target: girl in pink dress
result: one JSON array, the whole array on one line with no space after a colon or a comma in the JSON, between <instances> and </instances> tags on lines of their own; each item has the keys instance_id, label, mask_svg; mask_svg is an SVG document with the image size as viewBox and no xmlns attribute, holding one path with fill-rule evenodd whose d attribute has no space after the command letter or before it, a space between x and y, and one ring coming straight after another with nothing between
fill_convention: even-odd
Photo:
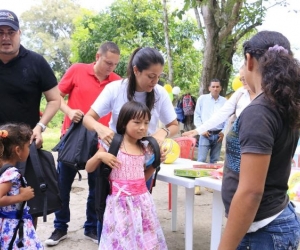
<instances>
[{"instance_id":1,"label":"girl in pink dress","mask_svg":"<svg viewBox=\"0 0 300 250\"><path fill-rule=\"evenodd\" d=\"M16 238L13 242L12 248L8 248L13 236L16 228L19 222L18 214L22 208L22 203L31 199L34 197L34 191L30 186L22 187L21 182L21 174L15 166L18 162L22 162L26 161L29 154L30 139L32 134L32 131L29 126L22 124L8 124L0 126L0 167L7 168L0 176L0 249L11 249L34 250L44 249L36 234L29 211L29 207L25 204L22 217L24 224L20 226L19 230L16 235ZM20 229L23 229L23 239L19 240L19 233ZM18 242L22 243L19 247L17 246Z\"/></svg>"},{"instance_id":2,"label":"girl in pink dress","mask_svg":"<svg viewBox=\"0 0 300 250\"><path fill-rule=\"evenodd\" d=\"M122 250L162 250L167 249L165 238L158 219L153 199L146 186L145 179L147 180L151 177L155 170L152 166L145 168L146 158L149 159L149 148L142 143L140 139L146 136L149 122L151 118L151 114L146 105L138 102L131 101L125 104L120 111L117 124L117 133L124 135L117 157L116 157L104 151L106 146L103 142L98 152L87 162L86 169L89 172L93 172L102 161L112 168L110 178L112 190L112 194L108 195L106 202L106 207L104 215L104 220L99 249L103 250L107 249Z\"/></svg>"}]
</instances>

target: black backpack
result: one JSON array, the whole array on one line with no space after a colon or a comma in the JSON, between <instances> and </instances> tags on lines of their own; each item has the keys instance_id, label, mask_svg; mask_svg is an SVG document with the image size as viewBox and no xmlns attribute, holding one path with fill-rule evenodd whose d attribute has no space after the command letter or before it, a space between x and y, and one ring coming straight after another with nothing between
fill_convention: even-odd
<instances>
[{"instance_id":1,"label":"black backpack","mask_svg":"<svg viewBox=\"0 0 300 250\"><path fill-rule=\"evenodd\" d=\"M58 183L58 175L56 169L54 158L51 152L44 150L35 148L37 147L34 141L30 146L30 153L26 163L18 163L17 167L25 178L29 186L34 187L35 197L27 202L30 208L29 213L34 217L38 217L43 216L43 221L46 222L48 214L55 212L61 209L62 203L59 192Z\"/></svg>"},{"instance_id":2,"label":"black backpack","mask_svg":"<svg viewBox=\"0 0 300 250\"><path fill-rule=\"evenodd\" d=\"M98 220L103 224L103 217L106 205L106 199L109 193L111 193L111 188L109 180L109 174L111 173L112 169L104 163L100 163L102 164L97 168L96 177L95 200L95 208L97 215ZM157 174L160 169L160 150L159 146L157 142L154 138L149 136L141 139L148 141L152 148L155 156L154 162L152 164L153 167L156 168L150 192L155 185ZM123 136L119 134L115 134L108 152L116 156L119 150L121 143L123 139Z\"/></svg>"},{"instance_id":3,"label":"black backpack","mask_svg":"<svg viewBox=\"0 0 300 250\"><path fill-rule=\"evenodd\" d=\"M17 244L18 248L20 248L24 247L23 241L24 235L24 222L22 217L23 217L24 208L26 203L26 201L23 201L21 207L20 211L19 209L18 218L19 220L17 225L14 231L13 237L11 239L9 245L8 250L12 250L13 248L13 244L16 238L17 234L18 231L19 233L19 238ZM0 176L8 169L14 166L8 164L4 164L0 169ZM26 183L21 173L20 172L21 176L20 179L22 187L26 187Z\"/></svg>"},{"instance_id":4,"label":"black backpack","mask_svg":"<svg viewBox=\"0 0 300 250\"><path fill-rule=\"evenodd\" d=\"M83 179L79 171L80 170L84 170L87 161L97 152L98 142L98 136L96 132L90 131L83 125L81 120L80 122L76 123L73 122L68 130L65 135L63 135L61 139L57 145L51 151L58 151L58 156L57 161L61 162L68 166L73 168L77 171L79 176L79 180Z\"/></svg>"}]
</instances>

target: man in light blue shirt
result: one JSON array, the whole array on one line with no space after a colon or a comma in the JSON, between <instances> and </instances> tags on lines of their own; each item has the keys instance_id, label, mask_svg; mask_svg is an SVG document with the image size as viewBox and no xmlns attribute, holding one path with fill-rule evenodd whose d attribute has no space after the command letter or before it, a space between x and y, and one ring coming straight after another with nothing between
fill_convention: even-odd
<instances>
[{"instance_id":1,"label":"man in light blue shirt","mask_svg":"<svg viewBox=\"0 0 300 250\"><path fill-rule=\"evenodd\" d=\"M225 104L226 98L220 96L220 92L222 89L220 81L217 79L212 79L210 83L209 89L210 93L208 94L202 95L198 98L194 114L194 124L197 128L204 123L216 112ZM218 161L220 155L223 137L224 137L224 130L226 122L222 122L224 123L218 124L212 129L207 131L200 135L198 147L198 157L197 161L202 162L206 162L207 154L210 149L210 158L209 162L214 163Z\"/></svg>"}]
</instances>

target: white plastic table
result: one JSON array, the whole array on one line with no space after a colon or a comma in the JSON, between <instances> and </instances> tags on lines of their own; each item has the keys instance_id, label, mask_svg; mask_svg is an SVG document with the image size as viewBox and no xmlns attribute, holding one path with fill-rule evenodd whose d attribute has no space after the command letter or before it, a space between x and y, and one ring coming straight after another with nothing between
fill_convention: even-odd
<instances>
[{"instance_id":1,"label":"white plastic table","mask_svg":"<svg viewBox=\"0 0 300 250\"><path fill-rule=\"evenodd\" d=\"M172 232L177 230L177 204L178 190L178 186L182 186L185 187L186 198L185 207L185 250L193 250L193 228L194 220L193 222L194 214L194 195L195 179L193 178L180 177L174 175L174 169L181 168L192 168L192 165L196 163L188 159L178 158L174 163L170 164L161 164L161 169L158 173L157 180L165 182L170 183L172 187L172 205L171 228Z\"/></svg>"},{"instance_id":2,"label":"white plastic table","mask_svg":"<svg viewBox=\"0 0 300 250\"><path fill-rule=\"evenodd\" d=\"M224 214L224 206L222 201L221 194L222 181L211 177L202 177L200 178L196 178L195 181L195 185L208 188L213 189L212 215L211 239L210 248L211 250L215 250L217 249L220 242L222 231L222 226Z\"/></svg>"}]
</instances>

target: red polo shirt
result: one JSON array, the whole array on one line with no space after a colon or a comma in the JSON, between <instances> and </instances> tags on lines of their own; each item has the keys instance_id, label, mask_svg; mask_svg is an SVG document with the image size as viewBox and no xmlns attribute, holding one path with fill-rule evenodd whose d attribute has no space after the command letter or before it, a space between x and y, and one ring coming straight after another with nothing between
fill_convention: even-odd
<instances>
[{"instance_id":1,"label":"red polo shirt","mask_svg":"<svg viewBox=\"0 0 300 250\"><path fill-rule=\"evenodd\" d=\"M113 81L121 79L120 76L113 72L104 80L100 82L95 75L93 67L95 63L87 64L80 63L76 63L69 68L66 72L61 80L58 85L59 90L64 94L68 95L68 100L67 105L73 109L79 109L86 113L107 84ZM64 134L70 126L71 122L68 116L65 115L61 133ZM107 126L110 120L111 114L100 118L98 121Z\"/></svg>"}]
</instances>

